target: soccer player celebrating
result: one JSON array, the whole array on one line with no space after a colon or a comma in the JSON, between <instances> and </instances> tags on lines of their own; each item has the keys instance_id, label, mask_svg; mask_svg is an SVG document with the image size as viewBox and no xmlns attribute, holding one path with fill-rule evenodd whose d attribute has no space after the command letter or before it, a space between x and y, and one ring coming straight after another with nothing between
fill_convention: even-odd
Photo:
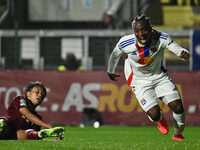
<instances>
[{"instance_id":1,"label":"soccer player celebrating","mask_svg":"<svg viewBox=\"0 0 200 150\"><path fill-rule=\"evenodd\" d=\"M37 106L39 106L43 101L47 94L45 86L40 82L36 81L37 82L30 82L26 88L25 89L25 96L18 96L14 98L9 106L5 116L4 117L0 117L0 139L19 139L17 140L33 139L37 140L42 139L46 137L57 137L57 139L61 139L63 135L64 131L64 127L56 127L52 128L52 126L46 123L42 120L41 116L39 116L35 110ZM40 130L41 127L48 128L46 129Z\"/></svg>"},{"instance_id":2,"label":"soccer player celebrating","mask_svg":"<svg viewBox=\"0 0 200 150\"><path fill-rule=\"evenodd\" d=\"M112 53L109 60L108 65L107 73L110 79L116 81L120 75L115 73L115 69L117 65L119 59L122 54L127 54L127 58L125 59L124 72L128 85L132 87L132 90L142 108L147 114L150 120L157 123L158 128L162 134L167 134L169 129L166 121L159 107L158 98L160 98L164 103L168 105L173 112L174 126L174 132L172 138L174 140L184 140L182 133L184 129L185 125L185 114L184 109L179 92L174 82L168 75L163 65L164 55L164 49L166 48L184 60L188 60L190 56L189 52L185 49L172 40L168 34L154 30L150 22L149 18L142 14L143 15L135 17L132 23L132 27L134 34L127 35L122 37L117 44Z\"/></svg>"}]
</instances>

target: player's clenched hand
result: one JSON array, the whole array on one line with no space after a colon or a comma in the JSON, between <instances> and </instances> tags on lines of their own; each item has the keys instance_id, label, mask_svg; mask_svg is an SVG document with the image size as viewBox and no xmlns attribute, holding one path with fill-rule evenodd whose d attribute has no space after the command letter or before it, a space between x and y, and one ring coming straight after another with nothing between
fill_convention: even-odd
<instances>
[{"instance_id":1,"label":"player's clenched hand","mask_svg":"<svg viewBox=\"0 0 200 150\"><path fill-rule=\"evenodd\" d=\"M179 57L184 59L187 60L190 58L190 54L186 51L183 50L180 55Z\"/></svg>"},{"instance_id":2,"label":"player's clenched hand","mask_svg":"<svg viewBox=\"0 0 200 150\"><path fill-rule=\"evenodd\" d=\"M117 78L121 76L118 74L113 73L115 74L111 74L107 72L108 75L111 80L116 81L117 81Z\"/></svg>"}]
</instances>

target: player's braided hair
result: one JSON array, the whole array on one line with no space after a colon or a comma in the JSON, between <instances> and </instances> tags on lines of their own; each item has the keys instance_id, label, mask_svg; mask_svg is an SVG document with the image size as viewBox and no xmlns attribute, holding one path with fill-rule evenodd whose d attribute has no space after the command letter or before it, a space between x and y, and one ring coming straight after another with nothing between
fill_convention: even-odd
<instances>
[{"instance_id":1,"label":"player's braided hair","mask_svg":"<svg viewBox=\"0 0 200 150\"><path fill-rule=\"evenodd\" d=\"M142 22L148 26L148 28L149 26L151 30L152 28L152 27L149 17L147 17L143 14L139 16L137 16L135 17L132 23L132 28L133 30L137 22Z\"/></svg>"},{"instance_id":2,"label":"player's braided hair","mask_svg":"<svg viewBox=\"0 0 200 150\"><path fill-rule=\"evenodd\" d=\"M43 82L36 81L35 82L31 82L26 86L28 87L25 87L24 91L26 96L26 93L30 91L36 86L38 86L42 88L44 93L43 94L43 98L46 97L47 92L45 86L41 83Z\"/></svg>"},{"instance_id":3,"label":"player's braided hair","mask_svg":"<svg viewBox=\"0 0 200 150\"><path fill-rule=\"evenodd\" d=\"M143 14L140 16L136 16L133 21L132 24L132 28L133 30L137 22L143 22L148 28L149 26L149 30L150 29L152 33L152 37L150 38L155 39L159 39L161 33L158 31L154 29L152 29L152 27L149 17L147 17Z\"/></svg>"}]
</instances>

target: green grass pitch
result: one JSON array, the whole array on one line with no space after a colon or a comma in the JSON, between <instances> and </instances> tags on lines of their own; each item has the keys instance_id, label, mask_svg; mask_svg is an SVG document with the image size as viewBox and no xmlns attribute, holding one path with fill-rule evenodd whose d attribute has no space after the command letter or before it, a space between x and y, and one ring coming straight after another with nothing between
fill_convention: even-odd
<instances>
[{"instance_id":1,"label":"green grass pitch","mask_svg":"<svg viewBox=\"0 0 200 150\"><path fill-rule=\"evenodd\" d=\"M182 141L173 141L172 138L173 129L171 126L168 135L163 135L158 131L157 127L142 127L128 126L130 127L122 126L103 126L99 128L86 127L85 128L66 126L65 129L64 139L59 141L51 141L51 139L22 141L14 140L0 140L0 150L200 150L200 127L186 127L183 135L185 136L186 140Z\"/></svg>"}]
</instances>

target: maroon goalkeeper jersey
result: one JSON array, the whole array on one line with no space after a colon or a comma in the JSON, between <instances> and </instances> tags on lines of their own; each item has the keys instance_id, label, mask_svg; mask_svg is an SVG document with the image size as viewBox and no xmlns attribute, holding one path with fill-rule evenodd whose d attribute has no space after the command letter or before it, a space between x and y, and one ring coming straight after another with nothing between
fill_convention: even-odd
<instances>
[{"instance_id":1,"label":"maroon goalkeeper jersey","mask_svg":"<svg viewBox=\"0 0 200 150\"><path fill-rule=\"evenodd\" d=\"M16 96L18 97L15 97L9 106L6 114L6 118L15 126L16 130L17 131L21 129L24 130L29 129L40 130L40 126L38 126L29 121L25 116L20 113L19 109L23 107L25 107L29 109L33 114L37 116L41 119L41 118L37 113L35 110L35 107L31 101L21 96Z\"/></svg>"}]
</instances>

